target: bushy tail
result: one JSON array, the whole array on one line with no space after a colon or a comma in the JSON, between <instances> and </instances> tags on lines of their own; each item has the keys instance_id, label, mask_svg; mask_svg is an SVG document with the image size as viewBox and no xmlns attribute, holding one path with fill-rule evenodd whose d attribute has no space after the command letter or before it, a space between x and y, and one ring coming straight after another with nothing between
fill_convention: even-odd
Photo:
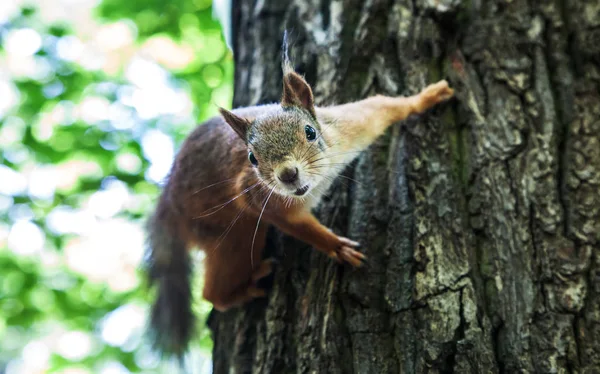
<instances>
[{"instance_id":1,"label":"bushy tail","mask_svg":"<svg viewBox=\"0 0 600 374\"><path fill-rule=\"evenodd\" d=\"M156 298L152 307L149 327L155 349L163 355L172 356L182 359L188 347L189 342L194 332L195 320L192 308L192 295L191 291L192 265L191 259L184 242L168 229L166 217L162 217L159 209L147 223L148 243L145 266L150 286L156 286Z\"/></svg>"}]
</instances>

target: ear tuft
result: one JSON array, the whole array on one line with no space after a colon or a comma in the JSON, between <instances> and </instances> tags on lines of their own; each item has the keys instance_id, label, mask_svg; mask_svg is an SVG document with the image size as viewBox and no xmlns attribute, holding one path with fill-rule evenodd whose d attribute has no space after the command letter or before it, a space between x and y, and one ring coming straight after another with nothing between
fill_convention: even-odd
<instances>
[{"instance_id":1,"label":"ear tuft","mask_svg":"<svg viewBox=\"0 0 600 374\"><path fill-rule=\"evenodd\" d=\"M281 103L282 107L299 107L307 110L315 119L316 117L314 106L314 99L311 87L302 77L290 68L284 69L283 84L283 93Z\"/></svg>"},{"instance_id":2,"label":"ear tuft","mask_svg":"<svg viewBox=\"0 0 600 374\"><path fill-rule=\"evenodd\" d=\"M250 122L246 119L238 116L232 112L225 109L219 106L219 112L226 122L240 137L242 140L246 141L247 132L250 126Z\"/></svg>"}]
</instances>

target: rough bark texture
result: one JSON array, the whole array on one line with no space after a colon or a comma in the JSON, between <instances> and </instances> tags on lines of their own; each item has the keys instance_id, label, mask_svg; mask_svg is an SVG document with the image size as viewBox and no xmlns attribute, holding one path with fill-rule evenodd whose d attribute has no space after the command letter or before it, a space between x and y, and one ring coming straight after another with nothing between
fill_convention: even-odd
<instances>
[{"instance_id":1,"label":"rough bark texture","mask_svg":"<svg viewBox=\"0 0 600 374\"><path fill-rule=\"evenodd\" d=\"M271 250L280 260L269 299L223 314L213 313L209 323L214 335L214 373L420 373L425 372L502 373L600 373L600 2L596 0L266 0L234 1L235 107L277 101L281 92L280 45L284 27L291 31L295 66L313 86L318 104L342 103L375 94L410 94L445 76L457 90L458 100L389 130L347 170L355 182L340 178L319 210L320 219L336 231L364 243L370 266L357 270L338 265L298 241L274 233Z\"/></svg>"}]
</instances>

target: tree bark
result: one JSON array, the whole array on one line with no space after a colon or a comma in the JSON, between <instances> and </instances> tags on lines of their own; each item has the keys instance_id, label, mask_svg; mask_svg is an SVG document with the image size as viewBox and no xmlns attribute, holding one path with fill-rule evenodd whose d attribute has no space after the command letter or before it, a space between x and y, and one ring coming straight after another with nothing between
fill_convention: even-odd
<instances>
[{"instance_id":1,"label":"tree bark","mask_svg":"<svg viewBox=\"0 0 600 374\"><path fill-rule=\"evenodd\" d=\"M356 181L339 178L318 210L319 219L335 231L363 243L369 266L357 270L337 264L301 242L274 232L266 250L280 259L269 298L223 314L214 312L209 321L214 337L214 373L411 373L434 372L481 373L596 373L600 372L600 6L598 0L296 0L233 1L233 33L236 68L234 107L277 101L281 93L280 48L283 29L290 30L295 67L313 86L318 105L343 103L376 94L407 95L445 77L457 91L457 100L396 126L359 157L345 175Z\"/></svg>"}]
</instances>

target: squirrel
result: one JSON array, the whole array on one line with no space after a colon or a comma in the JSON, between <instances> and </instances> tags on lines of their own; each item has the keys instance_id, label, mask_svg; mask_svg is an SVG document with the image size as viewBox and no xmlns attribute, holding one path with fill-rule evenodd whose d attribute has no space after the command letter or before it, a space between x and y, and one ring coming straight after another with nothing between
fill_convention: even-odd
<instances>
[{"instance_id":1,"label":"squirrel","mask_svg":"<svg viewBox=\"0 0 600 374\"><path fill-rule=\"evenodd\" d=\"M358 242L336 234L322 224L311 212L334 179L345 167L392 125L414 114L419 114L452 97L454 92L445 80L429 85L416 95L396 97L378 95L346 104L322 107L316 106L311 87L301 75L294 71L287 56L287 45L284 36L283 73L283 91L280 103L240 108L230 111L219 107L221 116L211 118L199 126L187 137L176 157L156 208L147 225L148 239L147 267L150 283L157 286L157 296L151 309L150 324L155 346L160 352L181 357L186 351L194 329L191 282L192 268L190 249L196 247L205 251L203 296L219 311L239 306L255 298L265 297L267 292L256 283L271 273L274 260L261 258L269 224L308 244L336 260L357 267L365 260Z\"/></svg>"}]
</instances>

